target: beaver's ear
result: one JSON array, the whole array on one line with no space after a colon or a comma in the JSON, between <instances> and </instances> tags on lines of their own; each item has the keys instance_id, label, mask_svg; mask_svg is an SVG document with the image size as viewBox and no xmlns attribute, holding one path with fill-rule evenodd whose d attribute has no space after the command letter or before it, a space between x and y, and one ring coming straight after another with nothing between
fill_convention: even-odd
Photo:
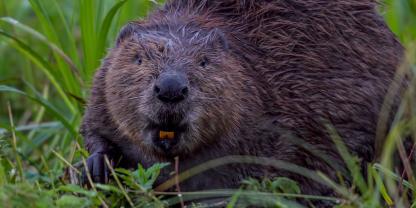
<instances>
[{"instance_id":1,"label":"beaver's ear","mask_svg":"<svg viewBox=\"0 0 416 208\"><path fill-rule=\"evenodd\" d=\"M134 34L140 33L142 31L143 27L141 26L139 22L129 22L127 25L123 26L119 33L117 38L116 41L116 46L120 46L118 45L125 39L129 37Z\"/></svg>"},{"instance_id":2,"label":"beaver's ear","mask_svg":"<svg viewBox=\"0 0 416 208\"><path fill-rule=\"evenodd\" d=\"M229 48L228 41L225 34L220 30L220 29L216 28L212 30L208 36L209 38L208 37L209 44L210 44L214 47L219 47L224 50L228 50Z\"/></svg>"}]
</instances>

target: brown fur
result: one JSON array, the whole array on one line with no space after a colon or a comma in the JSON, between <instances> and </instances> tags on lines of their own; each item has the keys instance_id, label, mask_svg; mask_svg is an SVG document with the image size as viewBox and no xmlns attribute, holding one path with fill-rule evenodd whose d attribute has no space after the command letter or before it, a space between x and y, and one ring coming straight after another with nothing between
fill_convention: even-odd
<instances>
[{"instance_id":1,"label":"brown fur","mask_svg":"<svg viewBox=\"0 0 416 208\"><path fill-rule=\"evenodd\" d=\"M134 168L139 162L147 165L163 161L173 161L173 156L180 156L182 169L186 169L205 161L227 155L251 155L268 157L293 163L314 170L320 170L332 177L335 173L334 167L341 171L343 164L323 124L332 124L352 153L360 157L364 164L374 159L374 147L377 118L387 90L392 81L403 52L403 48L376 12L376 2L369 0L283 0L279 1L259 0L171 0L162 8L155 11L145 20L130 23L120 34L116 46L112 49L95 76L94 85L82 128L88 150L92 153L103 153L126 159L121 166ZM262 167L233 165L215 168L181 184L182 191L215 188L236 188L244 177L286 176L299 180L303 193L331 195L332 191L326 186L318 185L295 174ZM186 73L190 81L190 97L183 103L167 107L157 101L151 94L156 76L166 70L180 70ZM157 150L147 138L144 132L149 119L159 121L173 118L189 122L188 130L171 153L166 154ZM143 59L141 66L135 64L134 59L138 52ZM209 63L205 68L197 64L207 57ZM325 162L323 154L331 163Z\"/></svg>"}]
</instances>

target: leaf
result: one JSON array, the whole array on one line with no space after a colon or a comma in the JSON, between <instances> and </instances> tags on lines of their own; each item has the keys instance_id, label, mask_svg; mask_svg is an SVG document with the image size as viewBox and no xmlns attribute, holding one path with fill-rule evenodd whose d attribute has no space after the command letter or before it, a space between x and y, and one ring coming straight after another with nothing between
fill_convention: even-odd
<instances>
[{"instance_id":1,"label":"leaf","mask_svg":"<svg viewBox=\"0 0 416 208\"><path fill-rule=\"evenodd\" d=\"M301 192L299 187L297 183L289 178L279 177L271 183L271 188L272 186L273 190L280 190L280 192L285 193L300 194Z\"/></svg>"},{"instance_id":2,"label":"leaf","mask_svg":"<svg viewBox=\"0 0 416 208\"><path fill-rule=\"evenodd\" d=\"M73 196L74 195L62 195L56 202L56 203L58 207L73 208L83 207L87 207L91 204L86 198Z\"/></svg>"},{"instance_id":3,"label":"leaf","mask_svg":"<svg viewBox=\"0 0 416 208\"><path fill-rule=\"evenodd\" d=\"M227 204L226 208L232 208L236 207L238 200L241 195L242 191L240 188L238 191L233 194L231 199L229 203Z\"/></svg>"},{"instance_id":4,"label":"leaf","mask_svg":"<svg viewBox=\"0 0 416 208\"><path fill-rule=\"evenodd\" d=\"M152 187L157 178L160 174L161 169L162 169L170 164L168 163L158 163L156 164L155 164L146 170L146 174L148 179L147 183L145 185L149 187Z\"/></svg>"},{"instance_id":5,"label":"leaf","mask_svg":"<svg viewBox=\"0 0 416 208\"><path fill-rule=\"evenodd\" d=\"M58 189L58 190L66 192L70 192L84 195L88 197L96 197L97 195L97 193L93 191L91 191L84 189L81 187L77 185L71 184L67 184L69 185L60 186Z\"/></svg>"},{"instance_id":6,"label":"leaf","mask_svg":"<svg viewBox=\"0 0 416 208\"><path fill-rule=\"evenodd\" d=\"M124 174L127 175L131 175L131 171L128 170L123 168L117 168L114 170L118 173Z\"/></svg>"},{"instance_id":7,"label":"leaf","mask_svg":"<svg viewBox=\"0 0 416 208\"><path fill-rule=\"evenodd\" d=\"M120 190L115 186L107 184L97 184L95 185L96 187L97 188L104 191L112 192L120 194L122 194L122 191Z\"/></svg>"}]
</instances>

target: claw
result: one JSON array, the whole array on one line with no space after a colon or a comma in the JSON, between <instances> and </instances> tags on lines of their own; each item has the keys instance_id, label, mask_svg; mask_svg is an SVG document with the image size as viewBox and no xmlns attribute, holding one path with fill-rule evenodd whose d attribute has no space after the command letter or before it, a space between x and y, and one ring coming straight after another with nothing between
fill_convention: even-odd
<instances>
[{"instance_id":1,"label":"claw","mask_svg":"<svg viewBox=\"0 0 416 208\"><path fill-rule=\"evenodd\" d=\"M103 183L101 184L107 183L109 179L108 174L109 176L109 169L106 164L105 159L105 154L103 153L94 153L87 159L86 164L87 162L88 173L90 174L91 178L94 183ZM85 168L82 172L82 184L89 186L90 184L88 180L88 177Z\"/></svg>"}]
</instances>

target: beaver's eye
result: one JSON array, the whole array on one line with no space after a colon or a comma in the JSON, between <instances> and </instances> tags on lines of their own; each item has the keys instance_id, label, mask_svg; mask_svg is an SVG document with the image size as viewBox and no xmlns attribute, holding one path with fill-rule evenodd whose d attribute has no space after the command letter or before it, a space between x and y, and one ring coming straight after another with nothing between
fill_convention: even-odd
<instances>
[{"instance_id":1,"label":"beaver's eye","mask_svg":"<svg viewBox=\"0 0 416 208\"><path fill-rule=\"evenodd\" d=\"M141 65L142 63L142 57L139 55L135 55L134 59L134 63L138 65Z\"/></svg>"},{"instance_id":2,"label":"beaver's eye","mask_svg":"<svg viewBox=\"0 0 416 208\"><path fill-rule=\"evenodd\" d=\"M201 59L200 62L200 66L204 68L208 65L208 59L205 57Z\"/></svg>"}]
</instances>

